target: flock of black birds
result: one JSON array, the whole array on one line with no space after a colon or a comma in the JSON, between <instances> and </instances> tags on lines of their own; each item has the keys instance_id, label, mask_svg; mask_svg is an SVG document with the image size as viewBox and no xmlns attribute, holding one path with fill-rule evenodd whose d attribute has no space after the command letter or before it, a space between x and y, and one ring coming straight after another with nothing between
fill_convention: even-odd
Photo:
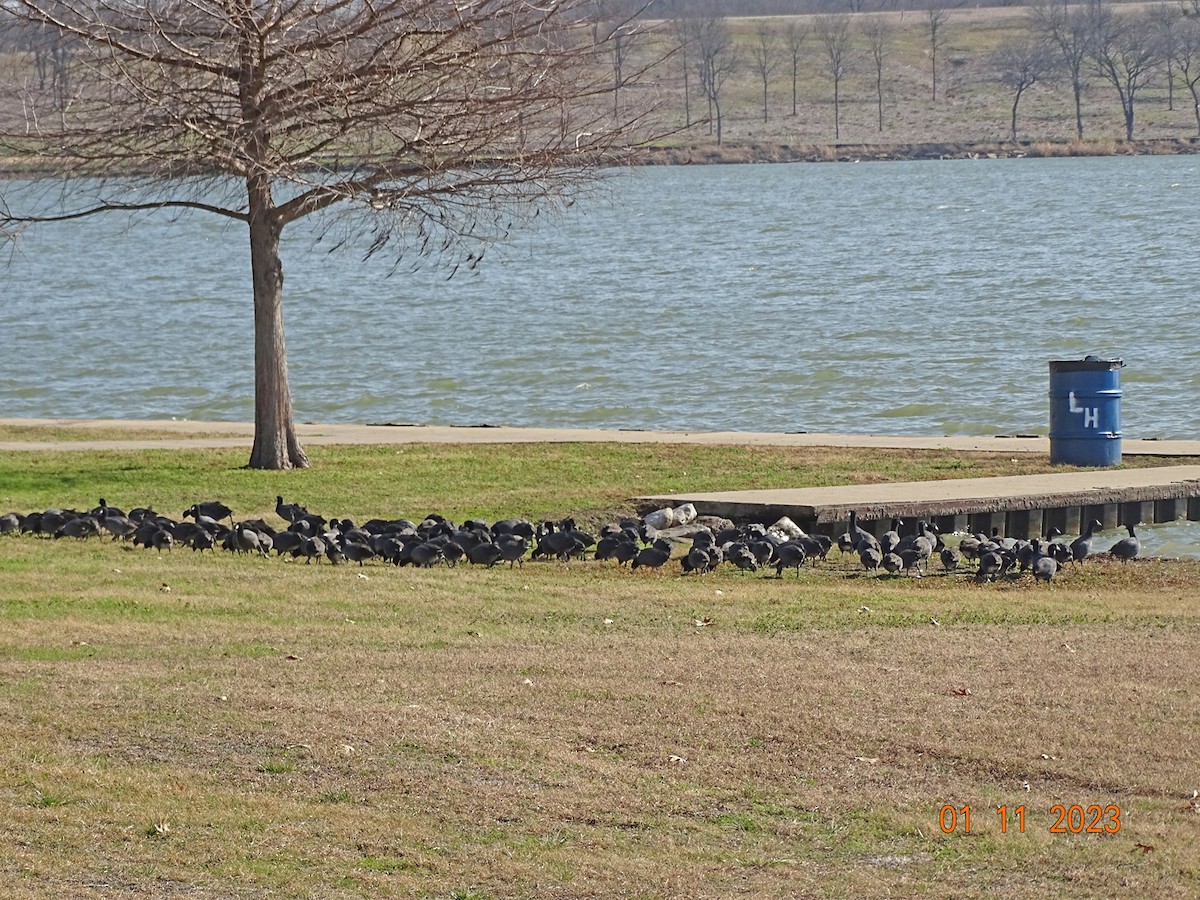
<instances>
[{"instance_id":1,"label":"flock of black birds","mask_svg":"<svg viewBox=\"0 0 1200 900\"><path fill-rule=\"evenodd\" d=\"M898 518L892 518L891 529L879 538L858 526L856 513L850 512L850 530L840 538L839 545L843 551L857 553L864 568L870 571L883 570L892 574L911 572L919 575L935 554L945 572L956 572L965 560L976 564L976 577L982 581L992 581L1009 576L1031 572L1036 581L1051 582L1064 564L1082 565L1094 552L1095 530L1104 527L1099 520L1091 520L1079 536L1070 541L1062 540L1062 532L1055 528L1044 538L1025 540L1002 537L997 529L989 536L979 534L964 536L955 547L946 545L936 526L922 521L917 522L916 533L901 537L897 529L904 523ZM1128 535L1109 547L1108 556L1128 562L1140 554L1140 543L1133 524L1128 524Z\"/></svg>"},{"instance_id":2,"label":"flock of black birds","mask_svg":"<svg viewBox=\"0 0 1200 900\"><path fill-rule=\"evenodd\" d=\"M936 556L944 572L958 572L965 562L973 563L978 580L990 581L1031 572L1036 581L1050 582L1064 564L1081 564L1093 553L1094 532L1102 523L1093 520L1082 534L1068 543L1058 533L1030 541L983 535L964 536L955 547L947 545L934 525L918 521L915 533L900 536L901 518L892 518L891 529L879 538L859 526L856 514L851 511L849 529L835 541L826 535L808 535L786 518L770 526L757 523L740 526L692 527L686 551L676 543L677 533L659 532L643 518L628 518L603 526L595 536L580 528L572 518L538 523L512 517L493 523L470 519L459 524L433 513L418 523L408 519L372 519L358 526L349 518L326 519L277 496L275 512L285 524L278 529L260 518L234 522L232 509L217 501L195 503L176 520L143 507L124 511L102 500L90 511L51 509L26 514L10 513L0 516L0 532L82 540L102 535L162 552L185 546L199 552L221 548L232 553L285 556L308 563L363 563L374 560L397 566L455 565L461 561L491 567L506 561L512 569L528 558L566 561L587 557L658 570L677 557L683 574L704 574L726 563L748 572L774 568L776 575L825 560L835 545L844 554L856 554L865 572L921 576ZM1128 536L1108 549L1111 556L1125 561L1136 557L1141 549L1132 524Z\"/></svg>"}]
</instances>

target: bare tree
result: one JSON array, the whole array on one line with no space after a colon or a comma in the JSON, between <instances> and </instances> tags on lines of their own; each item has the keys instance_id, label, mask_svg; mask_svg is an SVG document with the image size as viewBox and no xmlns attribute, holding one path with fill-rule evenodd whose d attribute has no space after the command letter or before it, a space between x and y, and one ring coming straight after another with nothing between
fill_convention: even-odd
<instances>
[{"instance_id":1,"label":"bare tree","mask_svg":"<svg viewBox=\"0 0 1200 900\"><path fill-rule=\"evenodd\" d=\"M73 43L80 61L73 74L74 102L61 129L46 128L42 113L55 99L30 84L7 84L0 93L22 101L0 105L0 143L13 147L36 140L40 162L49 169L36 196L0 184L0 230L9 236L34 223L123 211L195 212L218 215L247 227L254 315L255 431L250 467L278 469L308 465L295 431L284 338L281 239L285 227L309 215L327 234L375 253L388 247L398 255L442 254L474 264L488 241L589 183L604 154L636 141L641 112L611 121L613 81L606 57L608 43L593 44L583 2L396 0L300 3L293 0L157 0L153 3L109 3L104 0L10 0L6 5L17 27L46 29ZM626 85L641 73L625 72L620 81Z\"/></svg>"},{"instance_id":2,"label":"bare tree","mask_svg":"<svg viewBox=\"0 0 1200 900\"><path fill-rule=\"evenodd\" d=\"M1175 44L1178 38L1178 31L1183 18L1181 7L1163 2L1155 5L1148 10L1149 19L1153 22L1157 32L1157 38L1167 81L1167 110L1174 111L1175 53Z\"/></svg>"},{"instance_id":3,"label":"bare tree","mask_svg":"<svg viewBox=\"0 0 1200 900\"><path fill-rule=\"evenodd\" d=\"M639 23L619 20L615 22L604 23L603 28L607 33L601 38L610 49L613 78L612 98L614 119L620 119L620 91L624 84L624 72L636 39L641 32Z\"/></svg>"},{"instance_id":4,"label":"bare tree","mask_svg":"<svg viewBox=\"0 0 1200 900\"><path fill-rule=\"evenodd\" d=\"M1174 46L1173 56L1180 75L1190 92L1197 125L1197 136L1200 137L1200 17L1192 14L1181 23Z\"/></svg>"},{"instance_id":5,"label":"bare tree","mask_svg":"<svg viewBox=\"0 0 1200 900\"><path fill-rule=\"evenodd\" d=\"M699 80L708 104L710 133L714 130L718 146L722 144L723 117L720 103L721 93L730 75L736 70L738 63L727 21L723 16L708 16L695 20L697 61Z\"/></svg>"},{"instance_id":6,"label":"bare tree","mask_svg":"<svg viewBox=\"0 0 1200 900\"><path fill-rule=\"evenodd\" d=\"M1154 23L1144 15L1116 15L1103 0L1094 0L1091 6L1091 24L1089 54L1097 72L1116 89L1123 111L1126 139L1132 142L1134 134L1135 105L1139 92L1151 83L1161 56Z\"/></svg>"},{"instance_id":7,"label":"bare tree","mask_svg":"<svg viewBox=\"0 0 1200 900\"><path fill-rule=\"evenodd\" d=\"M1085 7L1067 4L1067 0L1049 0L1032 8L1033 27L1057 48L1064 69L1070 81L1074 98L1076 133L1079 140L1083 140L1082 96L1086 83L1084 75L1085 65L1088 59L1089 37L1089 16Z\"/></svg>"},{"instance_id":8,"label":"bare tree","mask_svg":"<svg viewBox=\"0 0 1200 900\"><path fill-rule=\"evenodd\" d=\"M944 46L945 40L944 30L950 16L950 10L938 0L934 0L926 9L926 33L929 39L931 75L931 97L933 102L937 101L938 72L937 65L938 51Z\"/></svg>"},{"instance_id":9,"label":"bare tree","mask_svg":"<svg viewBox=\"0 0 1200 900\"><path fill-rule=\"evenodd\" d=\"M692 124L690 82L690 65L689 60L697 38L693 20L681 17L672 19L670 23L670 34L673 52L679 57L682 70L685 112L685 126L690 128Z\"/></svg>"},{"instance_id":10,"label":"bare tree","mask_svg":"<svg viewBox=\"0 0 1200 900\"><path fill-rule=\"evenodd\" d=\"M768 120L768 91L770 78L780 64L779 49L776 30L769 22L763 21L758 24L749 51L752 67L759 77L762 85L762 114L764 123Z\"/></svg>"},{"instance_id":11,"label":"bare tree","mask_svg":"<svg viewBox=\"0 0 1200 900\"><path fill-rule=\"evenodd\" d=\"M784 30L784 40L791 68L792 117L797 115L797 86L800 60L802 59L802 49L809 32L807 28L797 23L796 19L789 19Z\"/></svg>"},{"instance_id":12,"label":"bare tree","mask_svg":"<svg viewBox=\"0 0 1200 900\"><path fill-rule=\"evenodd\" d=\"M1011 112L1011 138L1015 143L1017 136L1018 106L1025 91L1040 81L1050 66L1052 58L1045 43L1023 39L1013 39L1001 45L994 54L993 62L998 72L1000 82L1014 92L1014 97Z\"/></svg>"},{"instance_id":13,"label":"bare tree","mask_svg":"<svg viewBox=\"0 0 1200 900\"><path fill-rule=\"evenodd\" d=\"M874 14L863 19L861 25L862 30L868 41L870 55L874 70L879 133L884 133L883 97L883 78L886 61L891 50L895 29L894 22L884 14Z\"/></svg>"},{"instance_id":14,"label":"bare tree","mask_svg":"<svg viewBox=\"0 0 1200 900\"><path fill-rule=\"evenodd\" d=\"M840 85L848 71L849 61L850 16L846 14L825 14L816 17L814 21L814 32L824 52L828 75L833 85L833 94L835 133L835 140L840 140Z\"/></svg>"}]
</instances>

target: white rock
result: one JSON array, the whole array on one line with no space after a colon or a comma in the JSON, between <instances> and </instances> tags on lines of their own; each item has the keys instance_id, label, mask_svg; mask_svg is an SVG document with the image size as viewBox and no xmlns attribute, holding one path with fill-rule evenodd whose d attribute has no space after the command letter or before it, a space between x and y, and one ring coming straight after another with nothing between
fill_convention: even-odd
<instances>
[{"instance_id":1,"label":"white rock","mask_svg":"<svg viewBox=\"0 0 1200 900\"><path fill-rule=\"evenodd\" d=\"M785 515L767 529L770 532L774 532L782 535L789 539L795 539L805 536L805 532L801 529L788 517Z\"/></svg>"},{"instance_id":2,"label":"white rock","mask_svg":"<svg viewBox=\"0 0 1200 900\"><path fill-rule=\"evenodd\" d=\"M697 519L697 511L693 504L689 502L677 507L673 511L674 525L686 525Z\"/></svg>"},{"instance_id":3,"label":"white rock","mask_svg":"<svg viewBox=\"0 0 1200 900\"><path fill-rule=\"evenodd\" d=\"M674 509L667 507L647 514L644 518L645 523L652 528L661 530L670 527L674 524Z\"/></svg>"}]
</instances>

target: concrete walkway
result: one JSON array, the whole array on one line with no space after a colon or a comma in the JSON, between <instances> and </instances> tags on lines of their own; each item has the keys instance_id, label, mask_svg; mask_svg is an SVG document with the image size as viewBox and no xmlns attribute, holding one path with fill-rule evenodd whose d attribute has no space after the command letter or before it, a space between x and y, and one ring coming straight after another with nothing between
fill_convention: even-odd
<instances>
[{"instance_id":1,"label":"concrete walkway","mask_svg":"<svg viewBox=\"0 0 1200 900\"><path fill-rule=\"evenodd\" d=\"M691 502L700 514L716 515L738 521L771 521L785 515L807 529L831 525L842 528L852 510L872 526L897 516L907 519L927 519L957 529L973 523L987 534L995 526L1011 537L1039 536L1049 524L1057 525L1066 533L1075 533L1092 518L1098 518L1107 529L1126 522L1137 524L1200 518L1200 464L1132 469L1068 471L1033 475L803 488L655 495L638 499L657 506L676 506Z\"/></svg>"},{"instance_id":2,"label":"concrete walkway","mask_svg":"<svg viewBox=\"0 0 1200 900\"><path fill-rule=\"evenodd\" d=\"M474 444L497 443L564 443L589 442L652 443L800 447L862 447L866 448L1033 453L1049 453L1049 440L1045 437L1012 437L849 435L803 433L704 432L451 426L300 424L297 429L302 445L451 443ZM0 452L69 449L181 449L214 447L251 448L253 424L181 420L0 419L0 426L37 426L67 429L71 437L60 440L0 441ZM1121 446L1125 455L1188 456L1200 457L1200 441L1155 441L1124 439ZM90 433L131 431L131 438L89 438Z\"/></svg>"}]
</instances>

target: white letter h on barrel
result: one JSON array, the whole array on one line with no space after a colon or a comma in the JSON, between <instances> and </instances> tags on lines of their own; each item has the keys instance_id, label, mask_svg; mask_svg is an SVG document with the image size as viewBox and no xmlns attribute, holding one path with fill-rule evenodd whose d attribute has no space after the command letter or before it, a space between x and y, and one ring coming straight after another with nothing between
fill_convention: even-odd
<instances>
[{"instance_id":1,"label":"white letter h on barrel","mask_svg":"<svg viewBox=\"0 0 1200 900\"><path fill-rule=\"evenodd\" d=\"M1086 407L1078 406L1074 392L1073 391L1068 394L1070 413L1083 413L1083 428L1099 428L1099 407Z\"/></svg>"}]
</instances>

